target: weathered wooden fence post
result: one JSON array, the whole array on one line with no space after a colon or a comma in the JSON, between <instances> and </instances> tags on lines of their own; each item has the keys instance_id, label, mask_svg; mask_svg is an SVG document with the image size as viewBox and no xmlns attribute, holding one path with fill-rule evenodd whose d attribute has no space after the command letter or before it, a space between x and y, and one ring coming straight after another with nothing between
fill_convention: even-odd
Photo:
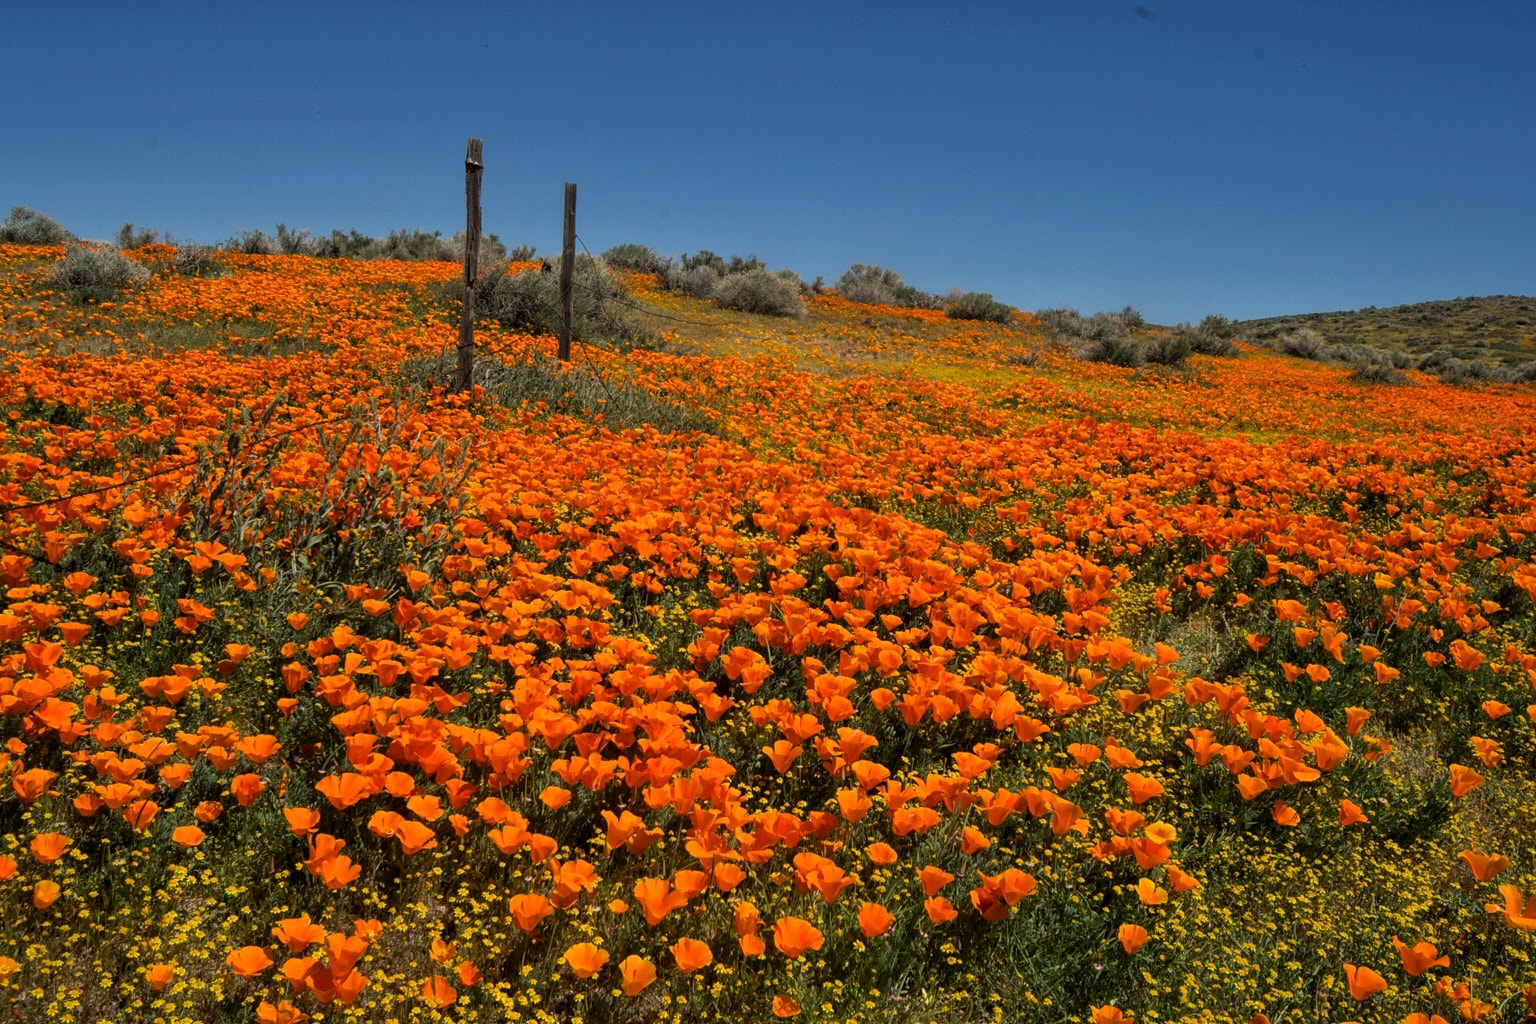
<instances>
[{"instance_id":1,"label":"weathered wooden fence post","mask_svg":"<svg viewBox=\"0 0 1536 1024\"><path fill-rule=\"evenodd\" d=\"M565 186L564 213L564 231L560 278L561 319L558 349L558 358L563 362L569 361L571 354L573 307L573 278L575 255L575 230L576 184L567 182Z\"/></svg>"},{"instance_id":2,"label":"weathered wooden fence post","mask_svg":"<svg viewBox=\"0 0 1536 1024\"><path fill-rule=\"evenodd\" d=\"M478 258L481 239L481 182L483 171L483 141L478 138L469 138L465 164L466 182L466 230L464 260L464 288L457 354L456 391L465 392L471 389L475 357L474 324L475 294L478 272Z\"/></svg>"}]
</instances>

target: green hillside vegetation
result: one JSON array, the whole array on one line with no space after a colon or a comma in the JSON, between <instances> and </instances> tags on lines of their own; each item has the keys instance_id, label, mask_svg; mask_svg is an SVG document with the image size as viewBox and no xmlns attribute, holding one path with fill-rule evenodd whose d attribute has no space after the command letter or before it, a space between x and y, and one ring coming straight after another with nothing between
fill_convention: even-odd
<instances>
[{"instance_id":1,"label":"green hillside vegetation","mask_svg":"<svg viewBox=\"0 0 1536 1024\"><path fill-rule=\"evenodd\" d=\"M1420 359L1437 351L1447 351L1451 356L1516 367L1536 359L1536 298L1525 296L1492 296L1459 298L1388 307L1294 315L1242 321L1238 324L1244 339L1264 345L1307 328L1331 344L1403 349Z\"/></svg>"}]
</instances>

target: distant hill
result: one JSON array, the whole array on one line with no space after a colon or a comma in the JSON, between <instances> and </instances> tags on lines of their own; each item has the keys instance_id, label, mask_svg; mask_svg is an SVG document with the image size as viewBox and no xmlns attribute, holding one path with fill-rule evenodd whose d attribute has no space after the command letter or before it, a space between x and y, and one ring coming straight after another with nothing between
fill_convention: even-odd
<instances>
[{"instance_id":1,"label":"distant hill","mask_svg":"<svg viewBox=\"0 0 1536 1024\"><path fill-rule=\"evenodd\" d=\"M1439 349L1465 359L1478 358L1490 363L1523 364L1536 358L1536 298L1525 296L1493 296L1460 298L1382 308L1368 307L1359 310L1304 314L1243 321L1238 324L1243 338L1260 344L1307 327L1334 344L1361 344L1379 348L1400 348L1421 357Z\"/></svg>"}]
</instances>

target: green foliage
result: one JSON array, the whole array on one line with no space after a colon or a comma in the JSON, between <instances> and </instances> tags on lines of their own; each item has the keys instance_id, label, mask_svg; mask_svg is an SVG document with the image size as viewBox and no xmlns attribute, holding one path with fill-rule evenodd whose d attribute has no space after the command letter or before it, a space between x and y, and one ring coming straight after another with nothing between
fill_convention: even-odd
<instances>
[{"instance_id":1,"label":"green foliage","mask_svg":"<svg viewBox=\"0 0 1536 1024\"><path fill-rule=\"evenodd\" d=\"M310 248L308 238L309 232L306 228L295 232L282 223L277 223L276 228L276 241L281 252L288 255L305 254L309 252Z\"/></svg>"},{"instance_id":2,"label":"green foliage","mask_svg":"<svg viewBox=\"0 0 1536 1024\"><path fill-rule=\"evenodd\" d=\"M118 231L116 238L116 244L120 250L138 249L159 240L160 235L158 231L146 229L136 229L132 222L125 222Z\"/></svg>"},{"instance_id":3,"label":"green foliage","mask_svg":"<svg viewBox=\"0 0 1536 1024\"><path fill-rule=\"evenodd\" d=\"M1128 338L1121 336L1106 335L1092 341L1082 353L1082 358L1089 361L1109 363L1113 365L1132 367L1142 366L1146 359L1146 353L1143 346Z\"/></svg>"},{"instance_id":4,"label":"green foliage","mask_svg":"<svg viewBox=\"0 0 1536 1024\"><path fill-rule=\"evenodd\" d=\"M713 299L720 306L752 313L798 318L806 315L800 288L780 276L757 267L742 272L730 273L721 280L714 290Z\"/></svg>"},{"instance_id":5,"label":"green foliage","mask_svg":"<svg viewBox=\"0 0 1536 1024\"><path fill-rule=\"evenodd\" d=\"M226 273L228 268L219 257L218 250L211 246L194 243L183 243L178 245L170 264L170 272L187 277L208 278L221 276Z\"/></svg>"},{"instance_id":6,"label":"green foliage","mask_svg":"<svg viewBox=\"0 0 1536 1024\"><path fill-rule=\"evenodd\" d=\"M946 308L946 315L952 319L986 321L1006 324L1012 321L1014 313L1012 308L996 300L988 293L966 292Z\"/></svg>"},{"instance_id":7,"label":"green foliage","mask_svg":"<svg viewBox=\"0 0 1536 1024\"><path fill-rule=\"evenodd\" d=\"M626 243L612 247L602 254L603 261L611 267L641 272L657 272L659 265L659 259L657 253L649 247L638 243Z\"/></svg>"},{"instance_id":8,"label":"green foliage","mask_svg":"<svg viewBox=\"0 0 1536 1024\"><path fill-rule=\"evenodd\" d=\"M706 249L692 255L684 252L679 259L685 273L699 267L708 267L714 270L718 276L723 276L730 271L724 258Z\"/></svg>"},{"instance_id":9,"label":"green foliage","mask_svg":"<svg viewBox=\"0 0 1536 1024\"><path fill-rule=\"evenodd\" d=\"M624 349L650 347L654 339L635 316L627 295L602 261L579 253L573 268L572 335L579 341ZM544 270L532 269L508 276L506 263L495 263L480 278L476 288L476 315L510 328L532 334L554 335L560 325L559 260ZM456 279L435 287L440 302L452 311L459 310L463 300L463 283Z\"/></svg>"},{"instance_id":10,"label":"green foliage","mask_svg":"<svg viewBox=\"0 0 1536 1024\"><path fill-rule=\"evenodd\" d=\"M376 245L376 240L353 229L348 234L334 229L327 238L311 239L312 254L318 257L334 259L360 259L369 258Z\"/></svg>"},{"instance_id":11,"label":"green foliage","mask_svg":"<svg viewBox=\"0 0 1536 1024\"><path fill-rule=\"evenodd\" d=\"M1110 338L1124 338L1130 331L1122 313L1098 312L1086 318L1072 307L1041 309L1036 315L1043 329L1049 334L1063 341L1097 341Z\"/></svg>"},{"instance_id":12,"label":"green foliage","mask_svg":"<svg viewBox=\"0 0 1536 1024\"><path fill-rule=\"evenodd\" d=\"M130 260L115 248L95 249L69 243L64 257L51 268L48 277L50 284L63 292L69 300L76 302L103 302L116 300L126 291L149 277L149 269Z\"/></svg>"},{"instance_id":13,"label":"green foliage","mask_svg":"<svg viewBox=\"0 0 1536 1024\"><path fill-rule=\"evenodd\" d=\"M1119 315L1129 330L1140 330L1146 327L1146 321L1144 317L1140 312L1130 305L1126 305Z\"/></svg>"},{"instance_id":14,"label":"green foliage","mask_svg":"<svg viewBox=\"0 0 1536 1024\"><path fill-rule=\"evenodd\" d=\"M258 230L242 231L237 235L232 236L220 246L223 250L250 255L277 255L280 250L277 240L263 231Z\"/></svg>"},{"instance_id":15,"label":"green foliage","mask_svg":"<svg viewBox=\"0 0 1536 1024\"><path fill-rule=\"evenodd\" d=\"M708 299L712 297L722 275L711 265L706 264L693 267L680 273L675 287L688 293L699 299Z\"/></svg>"},{"instance_id":16,"label":"green foliage","mask_svg":"<svg viewBox=\"0 0 1536 1024\"><path fill-rule=\"evenodd\" d=\"M1193 351L1193 344L1190 338L1182 334L1160 335L1151 337L1143 347L1143 353L1146 361L1157 365L1172 366L1182 364Z\"/></svg>"},{"instance_id":17,"label":"green foliage","mask_svg":"<svg viewBox=\"0 0 1536 1024\"><path fill-rule=\"evenodd\" d=\"M1358 367L1350 376L1350 381L1357 384L1372 385L1401 386L1408 383L1407 377L1399 370L1389 364L1377 363Z\"/></svg>"},{"instance_id":18,"label":"green foliage","mask_svg":"<svg viewBox=\"0 0 1536 1024\"><path fill-rule=\"evenodd\" d=\"M945 303L942 299L905 283L894 269L855 263L838 278L834 287L844 298L854 302L918 308L941 309Z\"/></svg>"},{"instance_id":19,"label":"green foliage","mask_svg":"<svg viewBox=\"0 0 1536 1024\"><path fill-rule=\"evenodd\" d=\"M1328 343L1321 335L1309 328L1304 327L1293 333L1280 336L1279 341L1280 349L1284 354L1303 359L1314 361L1325 361L1330 350Z\"/></svg>"},{"instance_id":20,"label":"green foliage","mask_svg":"<svg viewBox=\"0 0 1536 1024\"><path fill-rule=\"evenodd\" d=\"M649 426L664 433L717 432L717 425L705 414L658 396L633 381L618 377L604 377L587 364L575 363L563 364L549 356L535 354L526 359L509 362L484 357L476 359L474 382L484 399L509 410L537 410L542 415L561 415L598 423L617 430ZM401 382L411 387L449 386L456 374L456 354L449 352L439 357L413 360L401 366Z\"/></svg>"},{"instance_id":21,"label":"green foliage","mask_svg":"<svg viewBox=\"0 0 1536 1024\"><path fill-rule=\"evenodd\" d=\"M9 215L0 227L0 243L27 245L60 245L73 238L55 219L27 207L16 205L11 208Z\"/></svg>"}]
</instances>

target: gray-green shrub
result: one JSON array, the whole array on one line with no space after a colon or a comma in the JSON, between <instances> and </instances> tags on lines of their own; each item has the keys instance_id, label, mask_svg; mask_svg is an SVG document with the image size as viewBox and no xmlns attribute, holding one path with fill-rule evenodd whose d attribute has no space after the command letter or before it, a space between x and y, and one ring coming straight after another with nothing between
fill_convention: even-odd
<instances>
[{"instance_id":1,"label":"gray-green shrub","mask_svg":"<svg viewBox=\"0 0 1536 1024\"><path fill-rule=\"evenodd\" d=\"M11 208L9 215L0 227L0 243L24 245L58 245L68 241L73 237L55 219L25 206L16 205Z\"/></svg>"},{"instance_id":2,"label":"gray-green shrub","mask_svg":"<svg viewBox=\"0 0 1536 1024\"><path fill-rule=\"evenodd\" d=\"M1152 336L1143 347L1143 354L1147 362L1168 366L1178 365L1184 362L1194 349L1190 338L1182 334Z\"/></svg>"},{"instance_id":3,"label":"gray-green shrub","mask_svg":"<svg viewBox=\"0 0 1536 1024\"><path fill-rule=\"evenodd\" d=\"M563 415L599 423L614 430L650 425L664 432L718 432L716 422L695 408L672 402L625 378L599 376L590 366L579 363L562 364L550 356L535 354L523 360L505 362L493 357L480 357L475 362L474 381L484 399L511 410L543 406L547 415ZM416 387L450 386L456 375L456 356L451 351L440 356L408 361L401 368L402 383Z\"/></svg>"},{"instance_id":4,"label":"gray-green shrub","mask_svg":"<svg viewBox=\"0 0 1536 1024\"><path fill-rule=\"evenodd\" d=\"M946 308L945 313L950 319L985 321L1007 324L1012 321L1014 313L1012 308L996 300L988 293L966 292Z\"/></svg>"},{"instance_id":5,"label":"gray-green shrub","mask_svg":"<svg viewBox=\"0 0 1536 1024\"><path fill-rule=\"evenodd\" d=\"M624 243L610 248L602 254L603 261L611 267L646 273L656 272L659 268L659 258L655 251L649 247L638 243Z\"/></svg>"},{"instance_id":6,"label":"gray-green shrub","mask_svg":"<svg viewBox=\"0 0 1536 1024\"><path fill-rule=\"evenodd\" d=\"M755 267L744 271L728 274L721 279L714 289L713 300L722 307L741 310L745 312L797 318L805 316L805 307L801 297L801 289L783 278L760 267Z\"/></svg>"},{"instance_id":7,"label":"gray-green shrub","mask_svg":"<svg viewBox=\"0 0 1536 1024\"><path fill-rule=\"evenodd\" d=\"M116 243L119 249L124 250L138 249L159 240L160 235L158 231L147 229L137 229L132 222L125 222L117 232Z\"/></svg>"},{"instance_id":8,"label":"gray-green shrub","mask_svg":"<svg viewBox=\"0 0 1536 1024\"><path fill-rule=\"evenodd\" d=\"M556 334L560 325L559 260L549 265L549 270L529 269L515 275L506 274L507 263L495 263L482 274L476 288L476 312L478 317L494 320L506 327L533 334ZM577 340L619 348L650 347L654 338L635 318L626 294L601 261L579 253L573 268L572 334ZM451 311L460 308L463 292L462 281L455 279L435 287L442 301Z\"/></svg>"},{"instance_id":9,"label":"gray-green shrub","mask_svg":"<svg viewBox=\"0 0 1536 1024\"><path fill-rule=\"evenodd\" d=\"M114 301L126 291L149 277L150 273L147 268L127 258L117 248L107 247L96 249L68 243L65 255L49 270L48 279L50 284L64 293L69 300L79 302L95 302Z\"/></svg>"},{"instance_id":10,"label":"gray-green shrub","mask_svg":"<svg viewBox=\"0 0 1536 1024\"><path fill-rule=\"evenodd\" d=\"M1144 364L1146 354L1142 345L1126 337L1106 336L1093 340L1079 355L1087 361L1102 362L1125 367L1137 367Z\"/></svg>"},{"instance_id":11,"label":"gray-green shrub","mask_svg":"<svg viewBox=\"0 0 1536 1024\"><path fill-rule=\"evenodd\" d=\"M1303 327L1292 333L1281 335L1279 339L1280 349L1284 354L1299 358L1315 361L1324 361L1331 347L1321 335L1309 328Z\"/></svg>"}]
</instances>

